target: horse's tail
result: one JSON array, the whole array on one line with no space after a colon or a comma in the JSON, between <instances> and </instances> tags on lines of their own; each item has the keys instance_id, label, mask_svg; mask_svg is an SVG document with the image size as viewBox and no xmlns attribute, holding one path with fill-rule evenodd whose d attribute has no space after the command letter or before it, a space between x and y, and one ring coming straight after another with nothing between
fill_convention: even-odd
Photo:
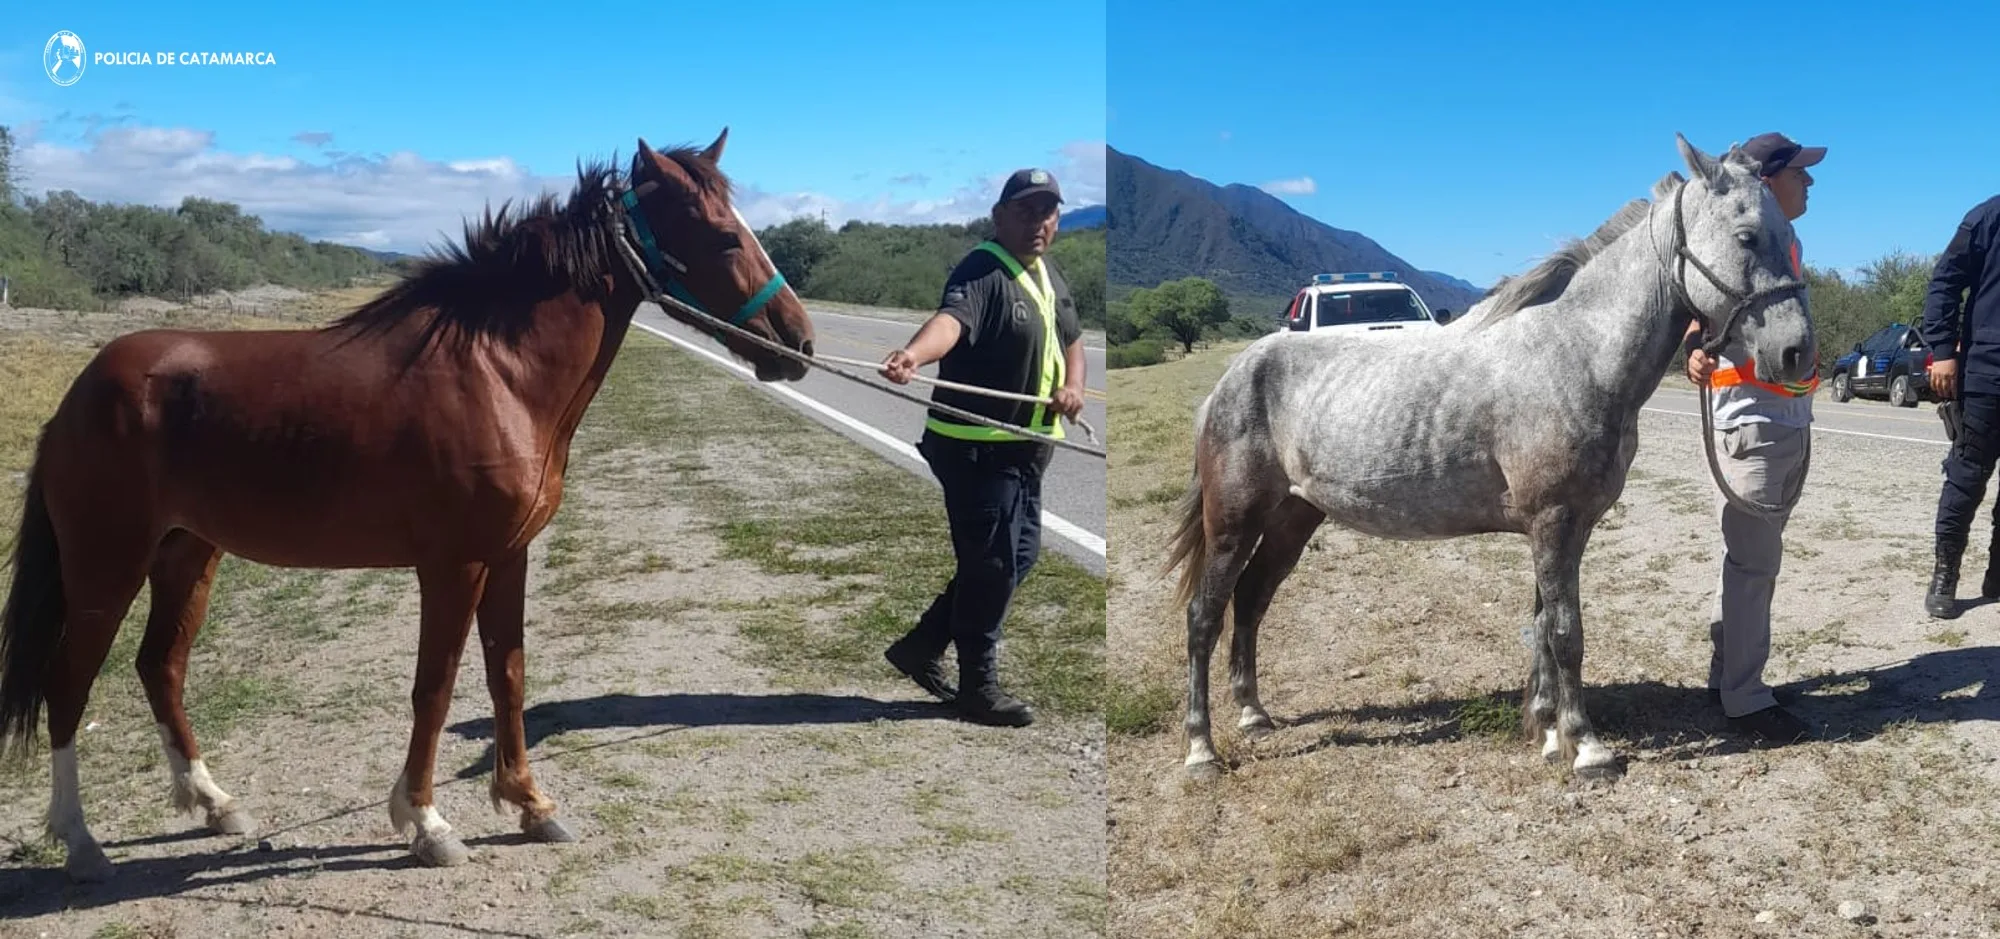
<instances>
[{"instance_id":1,"label":"horse's tail","mask_svg":"<svg viewBox=\"0 0 2000 939\"><path fill-rule=\"evenodd\" d=\"M1180 523L1170 538L1170 552L1164 569L1171 572L1177 565L1182 567L1176 590L1176 603L1184 608L1192 598L1206 567L1208 547L1204 519L1203 481L1200 470L1203 427L1205 423L1206 404L1197 410L1195 452L1189 485L1180 502Z\"/></svg>"},{"instance_id":2,"label":"horse's tail","mask_svg":"<svg viewBox=\"0 0 2000 939\"><path fill-rule=\"evenodd\" d=\"M48 513L43 488L43 477L39 457L29 474L21 523L13 552L13 577L4 609L0 609L0 756L24 757L34 740L44 698L44 685L62 636L67 611L55 530Z\"/></svg>"}]
</instances>

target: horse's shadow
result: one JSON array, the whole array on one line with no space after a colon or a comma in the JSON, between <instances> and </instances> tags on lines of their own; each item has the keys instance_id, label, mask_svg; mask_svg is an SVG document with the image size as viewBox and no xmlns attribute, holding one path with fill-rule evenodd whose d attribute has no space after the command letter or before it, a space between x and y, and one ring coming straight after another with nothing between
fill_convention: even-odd
<instances>
[{"instance_id":1,"label":"horse's shadow","mask_svg":"<svg viewBox=\"0 0 2000 939\"><path fill-rule=\"evenodd\" d=\"M252 842L211 852L115 859L117 849L184 841L191 843L213 837L200 828L144 838L103 843L114 856L115 873L111 881L95 884L73 883L60 867L0 868L0 920L19 919L167 897L219 904L292 906L320 912L382 920L385 933L397 924L458 935L532 938L531 934L472 926L444 918L428 919L359 908L344 908L321 904L275 902L189 893L222 886L247 884L295 874L408 869L417 877L432 870L421 866L401 844L308 846L261 850ZM517 833L464 839L472 847L529 843L525 835Z\"/></svg>"},{"instance_id":2,"label":"horse's shadow","mask_svg":"<svg viewBox=\"0 0 2000 939\"><path fill-rule=\"evenodd\" d=\"M405 870L420 878L427 874L402 844L298 846L263 850L258 842L228 842L228 846L203 852L201 842L220 838L198 828L103 844L114 855L115 877L103 884L73 884L59 866L0 867L0 921L170 896L222 904L252 902L207 894L209 888L252 883L298 873ZM643 729L647 732L594 744L590 748L614 746L695 727L858 724L884 720L951 719L943 704L813 694L671 694L643 696L609 695L537 705L523 713L529 746L566 731L614 728ZM302 903L302 908L382 919L386 930L397 924L475 935L510 937L526 934L369 911ZM190 851L158 857L116 858L118 850L178 843L185 843ZM492 739L493 721L487 717L459 722L448 729L462 737ZM464 839L467 846L530 844L525 835L514 833ZM462 782L491 771L491 743L478 761L454 774ZM379 802L343 809L330 818L382 807Z\"/></svg>"},{"instance_id":3,"label":"horse's shadow","mask_svg":"<svg viewBox=\"0 0 2000 939\"><path fill-rule=\"evenodd\" d=\"M712 693L647 695L612 694L539 704L523 710L526 744L531 750L548 737L572 731L617 728L649 728L646 733L566 751L616 745L696 728L727 726L771 726L845 724L950 718L950 711L939 703L918 701L882 701L864 697L798 693L759 695ZM456 774L459 779L470 778L490 772L493 766L493 722L490 716L457 722L446 729L463 738L490 741L479 759Z\"/></svg>"},{"instance_id":4,"label":"horse's shadow","mask_svg":"<svg viewBox=\"0 0 2000 939\"><path fill-rule=\"evenodd\" d=\"M1988 676L2000 673L2000 647L1974 647L1929 652L1904 661L1816 676L1775 687L1778 697L1824 741L1855 742L1871 739L1893 726L2000 721L2000 685L1987 683ZM1649 681L1585 686L1586 708L1600 732L1655 761L1740 753L1754 745L1732 727L1704 688ZM1489 713L1495 694L1474 697L1438 698L1405 705L1375 705L1317 710L1290 717L1274 714L1280 726L1310 732L1315 725L1338 723L1352 725L1323 731L1302 742L1295 731L1252 749L1256 759L1298 756L1334 747L1377 745L1419 746L1473 735L1467 724L1474 714ZM1515 708L1521 704L1519 689L1497 695Z\"/></svg>"}]
</instances>

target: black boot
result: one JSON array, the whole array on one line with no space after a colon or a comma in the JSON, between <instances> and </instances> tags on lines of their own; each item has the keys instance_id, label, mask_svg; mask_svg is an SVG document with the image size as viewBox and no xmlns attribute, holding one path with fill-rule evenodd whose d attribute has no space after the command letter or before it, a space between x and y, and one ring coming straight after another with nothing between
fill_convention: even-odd
<instances>
[{"instance_id":1,"label":"black boot","mask_svg":"<svg viewBox=\"0 0 2000 939\"><path fill-rule=\"evenodd\" d=\"M951 702L954 707L970 720L984 724L1013 727L1026 727L1034 722L1033 710L1024 702L1004 692L995 680L976 684L962 682L962 690Z\"/></svg>"},{"instance_id":2,"label":"black boot","mask_svg":"<svg viewBox=\"0 0 2000 939\"><path fill-rule=\"evenodd\" d=\"M1936 558L1932 581L1924 604L1928 614L1934 618L1947 619L1955 618L1959 614L1955 599L1960 563L1964 548L1963 540L1939 537L1936 544Z\"/></svg>"},{"instance_id":3,"label":"black boot","mask_svg":"<svg viewBox=\"0 0 2000 939\"><path fill-rule=\"evenodd\" d=\"M913 634L900 639L885 650L884 657L890 664L909 678L925 691L947 703L953 700L957 693L948 680L939 654L917 649L918 638Z\"/></svg>"},{"instance_id":4,"label":"black boot","mask_svg":"<svg viewBox=\"0 0 2000 939\"><path fill-rule=\"evenodd\" d=\"M951 701L952 706L968 719L980 723L1000 726L1025 727L1033 722L1033 713L1027 704L1001 690L997 672L997 657L990 652L974 651L968 655L961 644L961 655L967 657L961 661L959 694Z\"/></svg>"}]
</instances>

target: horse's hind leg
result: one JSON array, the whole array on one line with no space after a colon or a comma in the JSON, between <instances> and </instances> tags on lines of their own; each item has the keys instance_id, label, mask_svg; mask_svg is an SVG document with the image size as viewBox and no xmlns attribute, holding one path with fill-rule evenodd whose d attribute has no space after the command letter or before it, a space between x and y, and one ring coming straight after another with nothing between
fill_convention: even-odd
<instances>
[{"instance_id":1,"label":"horse's hind leg","mask_svg":"<svg viewBox=\"0 0 2000 939\"><path fill-rule=\"evenodd\" d=\"M525 549L492 568L476 617L482 639L488 684L494 707L494 766L490 793L496 812L506 802L520 808L522 830L537 841L568 842L575 838L557 818L557 805L538 790L529 769L523 716L524 690L524 609L528 555Z\"/></svg>"},{"instance_id":2,"label":"horse's hind leg","mask_svg":"<svg viewBox=\"0 0 2000 939\"><path fill-rule=\"evenodd\" d=\"M1189 749L1184 763L1188 773L1197 779L1218 777L1220 769L1211 734L1209 698L1209 672L1212 653L1222 627L1223 615L1263 527L1265 511L1276 501L1243 485L1203 483L1204 538L1206 543L1199 561L1199 572L1187 605L1188 703L1184 726ZM1205 481L1223 478L1204 471Z\"/></svg>"},{"instance_id":3,"label":"horse's hind leg","mask_svg":"<svg viewBox=\"0 0 2000 939\"><path fill-rule=\"evenodd\" d=\"M183 529L168 533L156 553L151 576L152 600L145 634L137 659L137 671L145 689L170 768L173 805L183 813L202 808L208 828L221 834L241 834L251 831L255 822L210 777L183 706L186 668L191 648L205 620L213 578L222 553L216 546Z\"/></svg>"},{"instance_id":4,"label":"horse's hind leg","mask_svg":"<svg viewBox=\"0 0 2000 939\"><path fill-rule=\"evenodd\" d=\"M420 566L421 616L418 661L412 692L414 718L405 767L393 788L387 804L392 823L400 835L414 824L418 830L411 843L411 853L426 865L442 867L463 864L470 853L433 806L433 783L437 743L447 715L462 651L489 572L484 564Z\"/></svg>"},{"instance_id":5,"label":"horse's hind leg","mask_svg":"<svg viewBox=\"0 0 2000 939\"><path fill-rule=\"evenodd\" d=\"M1325 518L1324 512L1295 496L1289 496L1268 515L1260 543L1239 578L1234 593L1235 621L1231 652L1231 682L1234 699L1242 710L1238 726L1247 736L1259 737L1276 728L1259 697L1257 667L1257 638L1259 626L1280 584L1291 573L1309 540Z\"/></svg>"},{"instance_id":6,"label":"horse's hind leg","mask_svg":"<svg viewBox=\"0 0 2000 939\"><path fill-rule=\"evenodd\" d=\"M67 608L63 635L50 668L45 697L51 748L52 788L47 830L67 848L66 872L77 881L102 881L112 876L112 866L86 824L82 809L75 739L94 682L144 578L149 545L143 537L101 547L97 538L72 538L63 544L62 564Z\"/></svg>"},{"instance_id":7,"label":"horse's hind leg","mask_svg":"<svg viewBox=\"0 0 2000 939\"><path fill-rule=\"evenodd\" d=\"M1538 621L1538 641L1546 642L1552 659L1556 688L1556 727L1559 750L1579 777L1608 778L1620 773L1615 755L1600 742L1584 710L1581 674L1584 642L1580 612L1580 570L1582 554L1591 530L1569 509L1558 509L1539 517L1531 529L1537 583L1547 606Z\"/></svg>"}]
</instances>

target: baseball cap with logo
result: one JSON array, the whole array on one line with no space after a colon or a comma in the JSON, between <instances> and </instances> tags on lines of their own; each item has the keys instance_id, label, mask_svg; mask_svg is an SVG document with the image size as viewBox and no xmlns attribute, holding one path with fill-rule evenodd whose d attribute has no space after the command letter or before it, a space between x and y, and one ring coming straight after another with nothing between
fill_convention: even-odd
<instances>
[{"instance_id":1,"label":"baseball cap with logo","mask_svg":"<svg viewBox=\"0 0 2000 939\"><path fill-rule=\"evenodd\" d=\"M1055 196L1058 203L1063 201L1059 187L1053 175L1042 169L1035 168L1017 170L1006 181L998 201L1003 203L1027 197L1039 193L1048 193Z\"/></svg>"},{"instance_id":2,"label":"baseball cap with logo","mask_svg":"<svg viewBox=\"0 0 2000 939\"><path fill-rule=\"evenodd\" d=\"M1804 147L1780 133L1770 132L1752 138L1741 147L1748 155L1758 160L1761 165L1760 175L1770 177L1786 168L1794 166L1802 168L1818 164L1828 152L1826 147Z\"/></svg>"}]
</instances>

